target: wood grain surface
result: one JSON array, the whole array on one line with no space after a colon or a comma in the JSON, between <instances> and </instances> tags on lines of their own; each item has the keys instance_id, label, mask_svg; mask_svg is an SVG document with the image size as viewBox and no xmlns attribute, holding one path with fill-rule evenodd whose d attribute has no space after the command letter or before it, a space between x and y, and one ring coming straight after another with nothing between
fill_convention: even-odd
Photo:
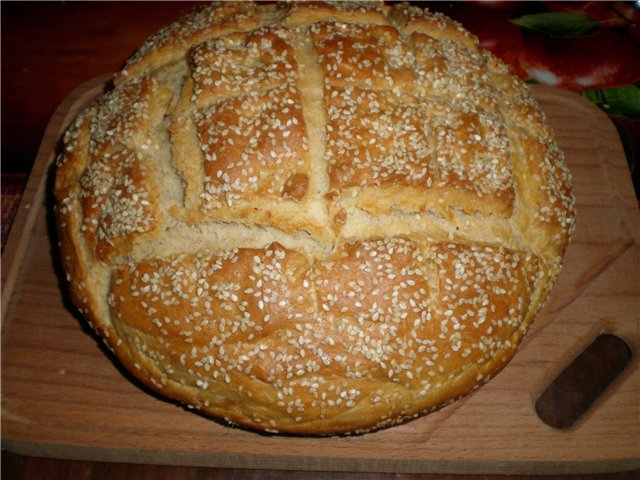
<instances>
[{"instance_id":1,"label":"wood grain surface","mask_svg":"<svg viewBox=\"0 0 640 480\"><path fill-rule=\"evenodd\" d=\"M599 334L606 331L620 337L636 351L639 345L640 277L639 219L634 194L615 131L604 115L578 96L538 86L534 91L548 115L573 173L578 209L578 227L566 259L566 264L550 301L510 365L490 383L472 395L433 414L401 426L368 435L320 439L261 435L224 426L156 397L126 375L92 337L69 303L61 283L50 209L51 165L63 127L104 87L105 78L99 78L76 89L56 111L45 134L11 234L2 257L2 447L18 454L86 460L237 468L426 473L500 473L504 474L605 472L627 470L640 467L640 382L637 356L584 417L568 430L555 430L544 424L535 414L535 401L557 374Z\"/></svg>"}]
</instances>

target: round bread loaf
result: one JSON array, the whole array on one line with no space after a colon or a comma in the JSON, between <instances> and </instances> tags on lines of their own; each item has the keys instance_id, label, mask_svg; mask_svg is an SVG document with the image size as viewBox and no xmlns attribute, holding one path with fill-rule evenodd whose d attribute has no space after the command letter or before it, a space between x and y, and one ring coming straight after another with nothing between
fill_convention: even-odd
<instances>
[{"instance_id":1,"label":"round bread loaf","mask_svg":"<svg viewBox=\"0 0 640 480\"><path fill-rule=\"evenodd\" d=\"M451 19L406 4L310 3L257 4L243 2L214 4L197 10L152 36L115 76L112 88L79 116L66 133L57 166L55 194L61 256L75 304L122 364L151 389L207 414L255 430L308 434L357 433L396 424L439 407L471 391L496 374L512 356L555 281L575 220L570 178L553 133L529 91L500 61L478 48L478 41Z\"/></svg>"}]
</instances>

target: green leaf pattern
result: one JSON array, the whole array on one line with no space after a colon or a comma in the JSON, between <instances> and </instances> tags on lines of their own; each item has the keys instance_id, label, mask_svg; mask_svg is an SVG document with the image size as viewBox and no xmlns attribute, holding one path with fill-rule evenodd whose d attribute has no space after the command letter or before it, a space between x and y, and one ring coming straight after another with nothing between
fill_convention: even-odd
<instances>
[{"instance_id":1,"label":"green leaf pattern","mask_svg":"<svg viewBox=\"0 0 640 480\"><path fill-rule=\"evenodd\" d=\"M526 15L510 21L513 23L527 29L543 32L555 37L569 37L584 36L592 34L598 31L600 27L599 23L588 15L562 12L548 12L536 14Z\"/></svg>"}]
</instances>

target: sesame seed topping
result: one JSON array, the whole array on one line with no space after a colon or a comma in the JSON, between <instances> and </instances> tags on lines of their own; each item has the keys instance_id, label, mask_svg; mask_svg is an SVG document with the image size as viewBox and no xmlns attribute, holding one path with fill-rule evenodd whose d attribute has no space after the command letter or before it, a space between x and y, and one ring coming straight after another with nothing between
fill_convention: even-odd
<instances>
[{"instance_id":1,"label":"sesame seed topping","mask_svg":"<svg viewBox=\"0 0 640 480\"><path fill-rule=\"evenodd\" d=\"M83 264L67 273L76 301L111 349L132 355L131 363L159 391L185 390L192 408L217 415L227 407L226 420L273 432L297 431L372 411L369 425L390 425L418 415L417 405L425 406L455 381L486 382L498 353L516 348L558 268L561 254L575 223L570 177L554 137L533 97L452 20L409 6L342 2L265 5L220 2L153 36L116 77L115 87L70 126L57 165L56 209L65 265ZM96 278L76 279L80 271L96 271ZM109 322L101 320L96 304L104 304Z\"/></svg>"}]
</instances>

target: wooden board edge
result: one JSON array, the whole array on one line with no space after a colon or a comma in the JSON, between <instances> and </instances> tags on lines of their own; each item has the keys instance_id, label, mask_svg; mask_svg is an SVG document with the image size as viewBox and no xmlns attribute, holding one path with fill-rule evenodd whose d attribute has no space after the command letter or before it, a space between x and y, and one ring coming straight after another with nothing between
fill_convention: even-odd
<instances>
[{"instance_id":1,"label":"wooden board edge","mask_svg":"<svg viewBox=\"0 0 640 480\"><path fill-rule=\"evenodd\" d=\"M49 171L57 153L57 146L61 136L68 126L70 113L79 107L78 103L89 100L102 92L112 75L108 74L96 77L78 86L59 104L47 125L21 199L2 254L1 282L2 286L1 298L0 327L4 332L4 324L9 303L14 291L25 256L29 242L29 237L34 227L40 206L38 202L47 195L45 191L49 178Z\"/></svg>"},{"instance_id":2,"label":"wooden board edge","mask_svg":"<svg viewBox=\"0 0 640 480\"><path fill-rule=\"evenodd\" d=\"M611 460L556 462L546 462L534 461L525 462L495 461L491 462L467 460L430 460L378 458L336 457L308 457L280 455L254 455L219 453L201 453L161 452L149 450L107 449L78 445L32 444L2 439L2 449L18 455L85 461L97 461L109 463L124 463L219 468L255 469L338 472L418 474L479 474L502 475L572 475L599 474L634 471L640 468L640 458L624 458Z\"/></svg>"}]
</instances>

